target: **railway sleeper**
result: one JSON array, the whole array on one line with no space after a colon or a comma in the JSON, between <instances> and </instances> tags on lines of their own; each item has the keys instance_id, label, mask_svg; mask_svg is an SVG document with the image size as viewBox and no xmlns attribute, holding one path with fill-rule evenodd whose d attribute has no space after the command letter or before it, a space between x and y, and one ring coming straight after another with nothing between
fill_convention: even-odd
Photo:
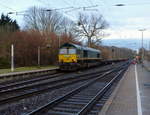
<instances>
[{"instance_id":1,"label":"railway sleeper","mask_svg":"<svg viewBox=\"0 0 150 115\"><path fill-rule=\"evenodd\" d=\"M68 108L62 108L56 107L51 110L55 111L66 112L71 113L75 113L79 112L81 108L80 109L72 108L74 109Z\"/></svg>"},{"instance_id":2,"label":"railway sleeper","mask_svg":"<svg viewBox=\"0 0 150 115\"><path fill-rule=\"evenodd\" d=\"M71 98L67 100L70 101L80 101L87 102L91 99L85 99L87 98L83 99L77 99Z\"/></svg>"},{"instance_id":3,"label":"railway sleeper","mask_svg":"<svg viewBox=\"0 0 150 115\"><path fill-rule=\"evenodd\" d=\"M87 101L83 100L77 100L79 101L75 100L67 100L67 102L76 102L87 103L89 101L85 100Z\"/></svg>"},{"instance_id":4,"label":"railway sleeper","mask_svg":"<svg viewBox=\"0 0 150 115\"><path fill-rule=\"evenodd\" d=\"M72 97L72 99L75 99L78 100L76 99L81 100L90 100L92 98L86 97Z\"/></svg>"},{"instance_id":5,"label":"railway sleeper","mask_svg":"<svg viewBox=\"0 0 150 115\"><path fill-rule=\"evenodd\" d=\"M61 111L62 112L56 111L52 111L52 110L48 112L48 115L69 115L71 114L67 112L63 112ZM72 113L72 115L73 115L73 114Z\"/></svg>"},{"instance_id":6,"label":"railway sleeper","mask_svg":"<svg viewBox=\"0 0 150 115\"><path fill-rule=\"evenodd\" d=\"M88 115L98 115L98 111L96 111L92 110Z\"/></svg>"},{"instance_id":7,"label":"railway sleeper","mask_svg":"<svg viewBox=\"0 0 150 115\"><path fill-rule=\"evenodd\" d=\"M81 109L84 105L85 104L79 105L71 105L73 106L61 104L58 106L56 107L63 108L68 108L72 109L76 108L77 109Z\"/></svg>"},{"instance_id":8,"label":"railway sleeper","mask_svg":"<svg viewBox=\"0 0 150 115\"><path fill-rule=\"evenodd\" d=\"M71 102L66 101L66 102L72 104L70 103L82 105L83 104L84 105L88 103L86 102L82 102L70 101Z\"/></svg>"},{"instance_id":9,"label":"railway sleeper","mask_svg":"<svg viewBox=\"0 0 150 115\"><path fill-rule=\"evenodd\" d=\"M86 104L86 103L74 102L63 102L63 104L68 105L81 105L81 106Z\"/></svg>"}]
</instances>

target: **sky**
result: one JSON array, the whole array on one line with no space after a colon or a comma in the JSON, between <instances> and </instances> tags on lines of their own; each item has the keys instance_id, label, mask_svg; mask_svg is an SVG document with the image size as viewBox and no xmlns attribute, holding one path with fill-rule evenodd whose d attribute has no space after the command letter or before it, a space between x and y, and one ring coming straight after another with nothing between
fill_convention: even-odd
<instances>
[{"instance_id":1,"label":"sky","mask_svg":"<svg viewBox=\"0 0 150 115\"><path fill-rule=\"evenodd\" d=\"M33 6L42 7L49 9L61 9L61 10L57 10L72 20L76 21L77 19L77 14L80 12L89 13L102 14L109 24L111 26L106 30L105 31L111 34L108 38L118 38L137 39L141 39L141 33L138 29L146 29L146 31L144 31L144 38L149 40L150 36L150 12L149 14L150 8L150 0L0 0L0 13L2 13L6 14L9 12L20 12L25 11L29 8ZM23 15L19 15L11 14L10 17L17 20L17 21L22 28L24 26ZM60 8L68 8L70 7L76 8L83 7L89 7L85 9L87 10L83 10L83 8L73 10L71 9L62 9ZM114 6L117 4L124 4L124 6Z\"/></svg>"}]
</instances>

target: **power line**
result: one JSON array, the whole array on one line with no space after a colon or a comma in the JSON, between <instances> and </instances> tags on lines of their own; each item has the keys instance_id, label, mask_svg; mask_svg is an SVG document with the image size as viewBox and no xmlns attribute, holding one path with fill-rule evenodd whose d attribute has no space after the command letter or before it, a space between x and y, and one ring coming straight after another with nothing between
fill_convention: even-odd
<instances>
[{"instance_id":1,"label":"power line","mask_svg":"<svg viewBox=\"0 0 150 115\"><path fill-rule=\"evenodd\" d=\"M92 6L80 7L75 7L72 9L65 12L66 13L73 11L82 9L83 10L89 10L89 8L99 7L97 6L99 5L90 5Z\"/></svg>"},{"instance_id":2,"label":"power line","mask_svg":"<svg viewBox=\"0 0 150 115\"><path fill-rule=\"evenodd\" d=\"M88 3L93 4L91 6L85 5L87 6L76 7L72 7L75 5L71 5L68 1L64 0L63 0L66 4L70 6L70 7L59 8L49 9L44 10L46 11L61 10L69 10L64 12L66 13L77 10L85 10L83 11L87 10L85 11L91 11L89 10L93 11L91 10L96 11L96 9L91 9L89 8L99 7L100 5L95 4L95 6L91 0L87 0L90 1ZM4 7L12 10L15 11L16 14L21 12L18 12L12 8L5 5L1 3L0 4L0 5ZM135 5L142 5L138 3L134 3L136 4L126 4L128 5L124 4L123 3L124 6ZM148 3L144 3L142 4L148 5ZM102 1L104 5L105 7L105 5L104 1ZM116 5L110 5L113 6L118 6ZM40 0L39 0L40 2L42 1ZM12 12L9 13L12 14ZM78 0L74 0L76 1ZM87 3L87 1L85 2Z\"/></svg>"},{"instance_id":3,"label":"power line","mask_svg":"<svg viewBox=\"0 0 150 115\"><path fill-rule=\"evenodd\" d=\"M62 10L71 9L75 7L63 7L65 8L61 8L51 9L47 9L44 11L51 11Z\"/></svg>"},{"instance_id":4,"label":"power line","mask_svg":"<svg viewBox=\"0 0 150 115\"><path fill-rule=\"evenodd\" d=\"M74 9L74 7L63 7L65 8L61 8L49 9L44 9L41 11L49 11L47 12L56 11L63 10ZM27 10L23 10L25 11L19 11L15 12L17 11L13 12L9 12L6 14L10 14L21 15L27 15L25 14L29 11Z\"/></svg>"}]
</instances>

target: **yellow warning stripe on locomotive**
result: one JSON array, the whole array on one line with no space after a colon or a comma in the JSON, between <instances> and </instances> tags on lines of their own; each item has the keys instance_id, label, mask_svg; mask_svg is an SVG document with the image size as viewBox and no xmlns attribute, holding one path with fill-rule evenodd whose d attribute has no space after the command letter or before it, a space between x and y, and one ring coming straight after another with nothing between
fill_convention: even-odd
<instances>
[{"instance_id":1,"label":"yellow warning stripe on locomotive","mask_svg":"<svg viewBox=\"0 0 150 115\"><path fill-rule=\"evenodd\" d=\"M72 62L77 62L77 55L75 54L68 54L70 55L66 54L68 55L62 54L60 54L59 57L59 62L71 63Z\"/></svg>"}]
</instances>

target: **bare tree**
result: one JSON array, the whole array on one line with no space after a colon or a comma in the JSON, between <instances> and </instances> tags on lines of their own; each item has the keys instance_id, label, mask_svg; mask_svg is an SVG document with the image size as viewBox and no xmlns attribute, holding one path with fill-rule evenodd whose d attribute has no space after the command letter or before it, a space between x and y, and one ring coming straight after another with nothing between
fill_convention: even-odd
<instances>
[{"instance_id":1,"label":"bare tree","mask_svg":"<svg viewBox=\"0 0 150 115\"><path fill-rule=\"evenodd\" d=\"M75 24L73 21L68 19L69 18L64 18L63 21L63 25L62 23L61 27L63 34L71 34L69 33L73 34L73 28Z\"/></svg>"},{"instance_id":2,"label":"bare tree","mask_svg":"<svg viewBox=\"0 0 150 115\"><path fill-rule=\"evenodd\" d=\"M98 16L93 14L89 15L86 15L81 13L79 14L78 23L78 27L77 25L74 29L76 33L80 36L84 38L86 37L88 41L88 47L89 45L89 48L91 43L95 43L95 44L100 42L102 38L101 37L105 35L103 31L102 30L108 27L108 23L104 20L103 16L101 15Z\"/></svg>"},{"instance_id":3,"label":"bare tree","mask_svg":"<svg viewBox=\"0 0 150 115\"><path fill-rule=\"evenodd\" d=\"M65 19L65 17L56 11L54 10L47 10L43 8L32 7L28 10L27 14L25 14L24 18L26 23L25 25L26 29L39 30L37 31L48 32L57 32L64 31L66 30L62 29L63 26L63 29L65 25L64 24L67 19Z\"/></svg>"}]
</instances>

